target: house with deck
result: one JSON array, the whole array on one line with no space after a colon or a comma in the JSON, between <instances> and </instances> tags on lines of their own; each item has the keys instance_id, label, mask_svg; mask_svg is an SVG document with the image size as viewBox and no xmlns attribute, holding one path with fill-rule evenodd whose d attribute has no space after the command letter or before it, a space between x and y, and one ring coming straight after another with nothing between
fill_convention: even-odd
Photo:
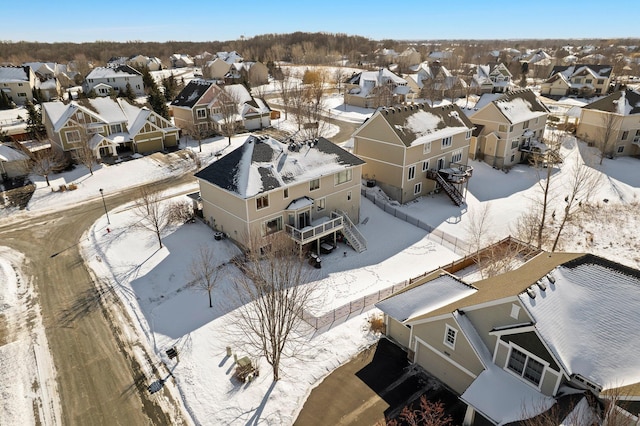
<instances>
[{"instance_id":1,"label":"house with deck","mask_svg":"<svg viewBox=\"0 0 640 426\"><path fill-rule=\"evenodd\" d=\"M485 424L514 424L547 413L573 413L582 406L581 419L608 418L611 424L637 424L640 410L640 358L636 355L640 342L640 310L640 271L589 254L555 253L541 252L515 270L469 284L443 271L436 271L414 285L376 304L384 313L387 336L407 350L409 359L422 367L452 389L468 407L464 425ZM562 423L564 415L553 424L594 424L585 420ZM615 422L623 417L628 423Z\"/></svg>"},{"instance_id":2,"label":"house with deck","mask_svg":"<svg viewBox=\"0 0 640 426\"><path fill-rule=\"evenodd\" d=\"M74 151L87 144L97 158L116 156L120 152L148 153L160 151L177 146L179 129L170 122L149 109L131 104L124 98L97 98L74 101L67 104L59 101L42 103L43 122L50 140L72 156Z\"/></svg>"},{"instance_id":3,"label":"house with deck","mask_svg":"<svg viewBox=\"0 0 640 426\"><path fill-rule=\"evenodd\" d=\"M195 174L199 184L203 218L207 224L245 247L258 236L265 236L280 232L284 232L303 249L320 250L320 246L325 242L334 247L339 233L358 251L366 249L366 241L360 236L355 224L359 224L360 212L360 195L362 160L324 138L295 142L290 140L282 142L269 137L250 135L244 144Z\"/></svg>"},{"instance_id":4,"label":"house with deck","mask_svg":"<svg viewBox=\"0 0 640 426\"><path fill-rule=\"evenodd\" d=\"M549 110L530 89L521 89L502 94L483 94L473 108L466 108L464 112L475 126L479 128L478 137L474 139L470 151L470 157L474 159L480 159L496 168L509 168L518 163L526 161L533 155L546 155L551 152L543 142L543 136Z\"/></svg>"},{"instance_id":5,"label":"house with deck","mask_svg":"<svg viewBox=\"0 0 640 426\"><path fill-rule=\"evenodd\" d=\"M583 107L577 127L576 134L579 138L591 144L602 147L605 143L604 154L611 157L620 156L634 156L640 154L640 91L627 89L615 92L605 97Z\"/></svg>"},{"instance_id":6,"label":"house with deck","mask_svg":"<svg viewBox=\"0 0 640 426\"><path fill-rule=\"evenodd\" d=\"M423 103L412 105L380 108L353 133L354 143L353 152L366 162L363 166L364 178L377 184L390 197L403 204L433 192L443 190L458 207L464 203L464 192L473 169L468 164L469 147L472 136L473 125L457 105L449 105L433 107Z\"/></svg>"}]
</instances>

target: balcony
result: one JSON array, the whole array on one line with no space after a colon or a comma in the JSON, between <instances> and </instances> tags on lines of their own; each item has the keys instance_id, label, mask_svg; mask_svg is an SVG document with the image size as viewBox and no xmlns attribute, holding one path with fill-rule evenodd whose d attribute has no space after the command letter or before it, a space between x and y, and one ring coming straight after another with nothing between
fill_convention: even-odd
<instances>
[{"instance_id":1,"label":"balcony","mask_svg":"<svg viewBox=\"0 0 640 426\"><path fill-rule=\"evenodd\" d=\"M290 225L285 225L285 230L290 237L299 244L304 245L344 228L343 216L334 216L333 218L325 217L320 218L312 222L312 224L301 229L298 229Z\"/></svg>"},{"instance_id":2,"label":"balcony","mask_svg":"<svg viewBox=\"0 0 640 426\"><path fill-rule=\"evenodd\" d=\"M436 170L431 169L426 171L426 177L432 180L436 180L436 174L439 174L442 178L448 182L455 184L460 184L465 183L468 179L472 177L473 171L473 167L465 165L458 163L451 163L449 167Z\"/></svg>"}]
</instances>

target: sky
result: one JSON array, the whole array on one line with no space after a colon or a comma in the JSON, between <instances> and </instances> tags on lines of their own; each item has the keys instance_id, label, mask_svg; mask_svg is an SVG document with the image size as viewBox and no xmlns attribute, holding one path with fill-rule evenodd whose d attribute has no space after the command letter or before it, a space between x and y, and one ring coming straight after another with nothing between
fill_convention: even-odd
<instances>
[{"instance_id":1,"label":"sky","mask_svg":"<svg viewBox=\"0 0 640 426\"><path fill-rule=\"evenodd\" d=\"M31 0L27 14L21 2L6 2L2 7L3 22L0 28L0 41L76 42L109 41L227 41L269 33L316 32L343 33L367 37L376 40L485 39L610 38L640 38L637 19L640 6L635 0L618 0L607 4L593 0L560 2L549 0L532 2L486 0L482 2L469 2L457 0L438 2L411 0L390 2L375 0L365 2L329 0L318 2L246 0L240 7L231 3L203 2L194 0L142 2L115 0L106 3L88 0L84 2ZM19 15L21 19L6 19Z\"/></svg>"}]
</instances>

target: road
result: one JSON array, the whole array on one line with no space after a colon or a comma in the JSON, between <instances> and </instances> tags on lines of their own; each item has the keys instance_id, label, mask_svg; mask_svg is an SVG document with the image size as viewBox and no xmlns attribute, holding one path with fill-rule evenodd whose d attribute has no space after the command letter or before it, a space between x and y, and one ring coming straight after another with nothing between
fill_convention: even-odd
<instances>
[{"instance_id":1,"label":"road","mask_svg":"<svg viewBox=\"0 0 640 426\"><path fill-rule=\"evenodd\" d=\"M41 309L46 334L56 370L61 403L62 423L69 425L161 425L187 423L166 389L152 396L145 388L151 381L143 373L156 363L154 354L147 355L147 365L141 365L132 354L132 346L136 345L137 354L143 350L142 345L124 336L121 326L124 309L117 309L120 301L108 291L99 291L80 254L78 245L82 235L104 212L101 199L97 198L91 202L55 212L31 216L21 221L0 225L0 243L21 252L29 259L22 269L24 274L33 278ZM149 185L155 191L195 181L192 175L187 175L180 178L171 178ZM132 188L106 198L110 206L120 205L138 197L137 190ZM175 408L166 413L156 401L160 395L168 398ZM156 378L167 377L164 368L159 365ZM118 312L119 318L114 320L114 312Z\"/></svg>"}]
</instances>

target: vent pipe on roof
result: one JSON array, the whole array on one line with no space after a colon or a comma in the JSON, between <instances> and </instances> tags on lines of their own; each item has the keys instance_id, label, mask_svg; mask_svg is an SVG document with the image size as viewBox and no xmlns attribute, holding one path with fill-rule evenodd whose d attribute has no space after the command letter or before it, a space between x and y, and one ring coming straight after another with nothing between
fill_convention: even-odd
<instances>
[{"instance_id":1,"label":"vent pipe on roof","mask_svg":"<svg viewBox=\"0 0 640 426\"><path fill-rule=\"evenodd\" d=\"M526 290L528 295L531 299L535 299L536 298L536 294L534 290L531 288L529 288Z\"/></svg>"}]
</instances>

